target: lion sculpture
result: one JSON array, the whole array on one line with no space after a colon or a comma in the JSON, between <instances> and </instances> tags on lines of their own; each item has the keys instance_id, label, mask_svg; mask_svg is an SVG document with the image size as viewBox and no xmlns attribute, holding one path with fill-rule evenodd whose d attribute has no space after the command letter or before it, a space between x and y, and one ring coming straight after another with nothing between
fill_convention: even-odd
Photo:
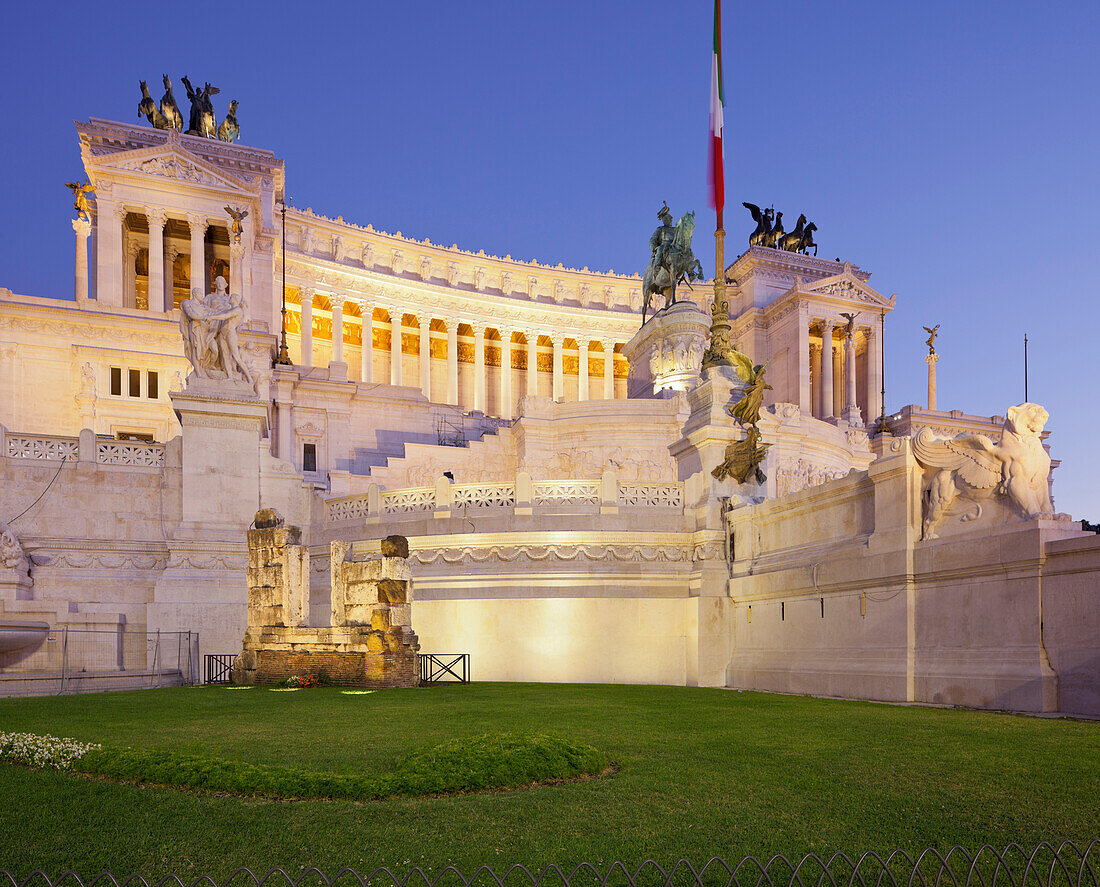
<instances>
[{"instance_id":1,"label":"lion sculpture","mask_svg":"<svg viewBox=\"0 0 1100 887\"><path fill-rule=\"evenodd\" d=\"M974 520L981 515L981 501L995 495L1004 495L1025 519L1054 516L1048 483L1051 461L1041 441L1041 435L1049 414L1041 405L1025 403L1008 409L1000 440L995 443L983 435L962 434L950 439L938 438L930 427L922 427L913 438L913 452L918 462L925 470L925 513L922 530L924 539L937 539L936 528L958 497L969 501L975 506L962 516L962 520Z\"/></svg>"}]
</instances>

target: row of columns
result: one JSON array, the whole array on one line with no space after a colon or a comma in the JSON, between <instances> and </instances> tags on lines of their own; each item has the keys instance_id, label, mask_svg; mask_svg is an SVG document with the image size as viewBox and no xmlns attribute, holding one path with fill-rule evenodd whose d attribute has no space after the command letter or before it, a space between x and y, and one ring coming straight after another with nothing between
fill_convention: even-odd
<instances>
[{"instance_id":1,"label":"row of columns","mask_svg":"<svg viewBox=\"0 0 1100 887\"><path fill-rule=\"evenodd\" d=\"M499 398L505 418L511 419L516 395L512 390L512 362L514 329L495 327L501 338L501 365ZM485 333L489 326L478 322L469 322L474 334L474 377L473 410L484 412L487 404L487 377L485 359ZM387 307L390 330L390 385L403 386L401 327L402 312L397 307ZM447 402L457 404L459 399L458 346L458 320L447 323ZM419 348L419 385L425 396L431 398L430 316L418 314ZM312 365L313 345L312 333L314 290L305 288L300 291L301 307L301 360L304 365ZM362 382L373 382L373 306L361 303L363 321L360 378ZM332 311L332 363L344 363L343 338L343 308L347 297L331 294L328 298ZM564 396L563 350L564 335L551 336L553 346L552 383L553 398L560 401ZM525 394L537 394L537 333L523 329L527 339L527 370ZM579 342L578 400L589 400L591 391L588 369L589 341ZM601 341L604 349L603 398L614 399L614 342Z\"/></svg>"},{"instance_id":2,"label":"row of columns","mask_svg":"<svg viewBox=\"0 0 1100 887\"><path fill-rule=\"evenodd\" d=\"M862 416L857 401L856 341L852 334L834 342L834 332L843 324L827 319L820 323L822 344L810 343L810 375L818 381L815 403L802 404L803 408L809 407L813 415L821 419L840 418L855 424L876 419L881 411L881 330L877 325L863 328L867 340L866 359L866 381L868 416Z\"/></svg>"},{"instance_id":3,"label":"row of columns","mask_svg":"<svg viewBox=\"0 0 1100 887\"><path fill-rule=\"evenodd\" d=\"M97 276L98 298L105 303L111 303L110 293L126 294L133 291L132 277L132 261L136 256L126 254L123 231L126 217L131 210L119 203L102 198L97 201ZM158 207L147 207L144 211L148 224L149 236L148 310L153 313L163 313L172 309L170 264L166 255L164 231L169 216L167 211ZM185 217L189 227L190 241L190 286L205 286L205 239L209 221L205 214L187 213ZM88 238L92 228L89 220L78 218L72 222L76 239L76 262L75 289L77 298L88 298ZM242 292L244 243L230 243L231 291Z\"/></svg>"}]
</instances>

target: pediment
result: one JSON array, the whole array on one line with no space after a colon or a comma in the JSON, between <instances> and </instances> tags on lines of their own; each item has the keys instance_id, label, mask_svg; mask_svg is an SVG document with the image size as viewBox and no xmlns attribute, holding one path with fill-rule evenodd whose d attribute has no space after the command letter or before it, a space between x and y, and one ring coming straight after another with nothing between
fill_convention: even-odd
<instances>
[{"instance_id":1,"label":"pediment","mask_svg":"<svg viewBox=\"0 0 1100 887\"><path fill-rule=\"evenodd\" d=\"M94 184L99 176L130 175L171 180L201 187L250 195L256 193L256 187L192 154L178 144L168 144L92 157L87 170Z\"/></svg>"},{"instance_id":2,"label":"pediment","mask_svg":"<svg viewBox=\"0 0 1100 887\"><path fill-rule=\"evenodd\" d=\"M806 296L825 296L833 299L860 302L885 309L894 307L897 296L892 296L888 299L861 280L846 265L845 269L839 274L801 285L797 287L799 294Z\"/></svg>"}]
</instances>

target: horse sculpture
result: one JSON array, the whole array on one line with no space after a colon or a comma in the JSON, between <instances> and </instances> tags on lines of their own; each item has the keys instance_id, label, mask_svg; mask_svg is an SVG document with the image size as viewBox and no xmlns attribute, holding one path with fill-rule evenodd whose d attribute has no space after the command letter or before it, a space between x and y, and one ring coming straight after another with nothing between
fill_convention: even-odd
<instances>
[{"instance_id":1,"label":"horse sculpture","mask_svg":"<svg viewBox=\"0 0 1100 887\"><path fill-rule=\"evenodd\" d=\"M239 124L237 120L236 113L238 106L238 100L232 100L225 118L221 124L218 130L217 136L219 140L227 142L235 142L239 136Z\"/></svg>"},{"instance_id":2,"label":"horse sculpture","mask_svg":"<svg viewBox=\"0 0 1100 887\"><path fill-rule=\"evenodd\" d=\"M813 239L813 232L818 230L814 223L808 223L805 215L801 214L794 230L788 233L783 231L782 212L775 212L771 209L761 211L759 207L745 201L742 205L749 210L758 227L749 235L749 246L763 246L791 252L800 252L808 255L811 247L814 251L813 255L817 256L817 245Z\"/></svg>"},{"instance_id":3,"label":"horse sculpture","mask_svg":"<svg viewBox=\"0 0 1100 887\"><path fill-rule=\"evenodd\" d=\"M150 124L156 128L161 129L167 129L168 125L164 115L150 95L147 83L146 81L139 81L142 97L139 103L138 110L138 117L145 116Z\"/></svg>"},{"instance_id":4,"label":"horse sculpture","mask_svg":"<svg viewBox=\"0 0 1100 887\"><path fill-rule=\"evenodd\" d=\"M768 242L772 232L772 209L762 210L758 206L744 201L742 205L749 210L757 224L756 229L750 234L749 241L750 246L774 246L774 239L770 245Z\"/></svg>"},{"instance_id":5,"label":"horse sculpture","mask_svg":"<svg viewBox=\"0 0 1100 887\"><path fill-rule=\"evenodd\" d=\"M642 291L643 295L642 317L644 324L654 293L665 296L665 309L676 301L675 294L677 283L683 280L690 286L692 281L706 279L701 264L692 252L691 242L695 224L695 215L693 211L684 214L674 228L664 225L673 232L664 245L653 250L653 256L643 275ZM665 234L659 227L651 240L651 247L658 234Z\"/></svg>"},{"instance_id":6,"label":"horse sculpture","mask_svg":"<svg viewBox=\"0 0 1100 887\"><path fill-rule=\"evenodd\" d=\"M794 252L798 252L802 241L807 220L805 214L800 214L795 227L792 231L784 235L777 245L780 250Z\"/></svg>"},{"instance_id":7,"label":"horse sculpture","mask_svg":"<svg viewBox=\"0 0 1100 887\"><path fill-rule=\"evenodd\" d=\"M782 220L783 212L778 210L775 215L775 220L771 232L765 236L764 246L775 248L783 236L785 236L785 232Z\"/></svg>"},{"instance_id":8,"label":"horse sculpture","mask_svg":"<svg viewBox=\"0 0 1100 887\"><path fill-rule=\"evenodd\" d=\"M165 93L160 104L160 110L167 124L166 128L171 128L178 132L182 131L182 116L174 97L171 80L166 73L163 77L163 84L165 89Z\"/></svg>"}]
</instances>

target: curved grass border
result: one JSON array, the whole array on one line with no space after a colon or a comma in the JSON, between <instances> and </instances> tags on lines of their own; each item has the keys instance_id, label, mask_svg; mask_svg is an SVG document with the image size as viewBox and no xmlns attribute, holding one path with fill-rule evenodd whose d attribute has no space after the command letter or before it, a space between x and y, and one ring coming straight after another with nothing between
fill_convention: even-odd
<instances>
[{"instance_id":1,"label":"curved grass border","mask_svg":"<svg viewBox=\"0 0 1100 887\"><path fill-rule=\"evenodd\" d=\"M430 796L510 789L606 775L612 771L605 755L594 748L552 736L529 734L492 734L454 739L412 754L391 773L342 774L315 772L290 767L175 753L167 750L106 747L90 750L70 767L75 772L138 784L152 784L252 796L297 800L318 799L375 800L395 796Z\"/></svg>"}]
</instances>

